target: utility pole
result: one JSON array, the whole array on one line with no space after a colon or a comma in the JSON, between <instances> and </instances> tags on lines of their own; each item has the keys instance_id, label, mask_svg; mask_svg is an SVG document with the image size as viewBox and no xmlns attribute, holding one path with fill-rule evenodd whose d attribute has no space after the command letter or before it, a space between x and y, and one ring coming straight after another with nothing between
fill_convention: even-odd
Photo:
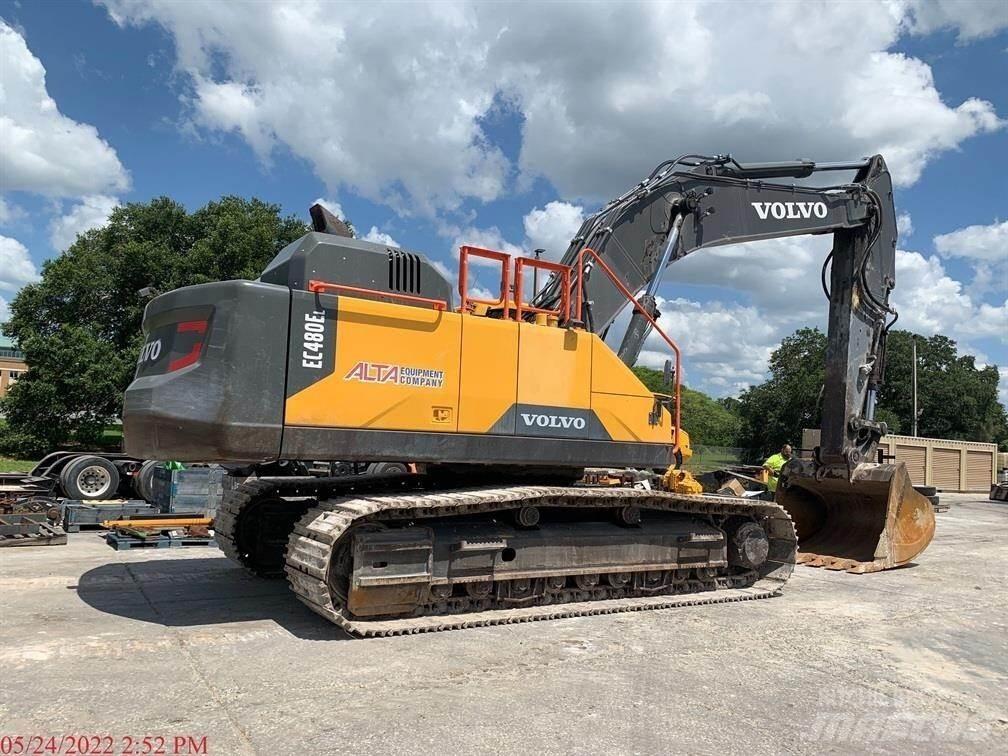
<instances>
[{"instance_id":1,"label":"utility pole","mask_svg":"<svg viewBox=\"0 0 1008 756\"><path fill-rule=\"evenodd\" d=\"M918 408L917 369L917 359L916 338L912 336L912 430L912 434L915 438L918 434Z\"/></svg>"}]
</instances>

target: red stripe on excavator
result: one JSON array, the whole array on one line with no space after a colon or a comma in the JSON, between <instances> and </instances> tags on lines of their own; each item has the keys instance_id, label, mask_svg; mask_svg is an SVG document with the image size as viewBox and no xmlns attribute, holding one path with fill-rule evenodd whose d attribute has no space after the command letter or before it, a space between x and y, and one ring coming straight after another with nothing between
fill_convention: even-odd
<instances>
[{"instance_id":1,"label":"red stripe on excavator","mask_svg":"<svg viewBox=\"0 0 1008 756\"><path fill-rule=\"evenodd\" d=\"M189 352L183 356L171 361L168 366L168 372L172 372L186 367L195 363L199 357L203 343L203 339L199 338L192 346ZM199 321L184 321L177 324L176 333L182 333L191 332L205 335L207 326L207 320L201 320Z\"/></svg>"}]
</instances>

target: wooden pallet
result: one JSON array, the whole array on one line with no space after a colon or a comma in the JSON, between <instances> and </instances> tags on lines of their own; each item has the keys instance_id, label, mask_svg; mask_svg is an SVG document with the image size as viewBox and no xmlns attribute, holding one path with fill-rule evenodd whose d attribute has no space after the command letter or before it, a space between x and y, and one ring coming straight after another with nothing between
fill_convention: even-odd
<instances>
[{"instance_id":1,"label":"wooden pallet","mask_svg":"<svg viewBox=\"0 0 1008 756\"><path fill-rule=\"evenodd\" d=\"M136 548L169 548L199 546L211 546L216 545L213 538L203 538L186 536L182 537L174 537L163 535L144 538L139 538L110 530L106 535L106 542L116 550L124 550Z\"/></svg>"},{"instance_id":2,"label":"wooden pallet","mask_svg":"<svg viewBox=\"0 0 1008 756\"><path fill-rule=\"evenodd\" d=\"M40 513L29 513L25 514L6 515L0 516L0 547L29 546L63 545L67 543L67 534L60 526L49 523L45 515Z\"/></svg>"}]
</instances>

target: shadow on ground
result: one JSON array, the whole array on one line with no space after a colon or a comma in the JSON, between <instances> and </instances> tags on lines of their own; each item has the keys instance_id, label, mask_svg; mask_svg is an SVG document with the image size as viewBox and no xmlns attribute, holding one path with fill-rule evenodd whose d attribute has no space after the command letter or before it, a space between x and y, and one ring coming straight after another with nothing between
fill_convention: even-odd
<instances>
[{"instance_id":1,"label":"shadow on ground","mask_svg":"<svg viewBox=\"0 0 1008 756\"><path fill-rule=\"evenodd\" d=\"M109 563L89 570L81 576L78 585L71 587L86 604L102 612L170 627L198 626L266 620L272 620L299 638L315 640L337 640L350 638L346 633L309 610L297 600L284 579L266 579L254 577L239 567L219 558L184 558L146 561Z\"/></svg>"}]
</instances>

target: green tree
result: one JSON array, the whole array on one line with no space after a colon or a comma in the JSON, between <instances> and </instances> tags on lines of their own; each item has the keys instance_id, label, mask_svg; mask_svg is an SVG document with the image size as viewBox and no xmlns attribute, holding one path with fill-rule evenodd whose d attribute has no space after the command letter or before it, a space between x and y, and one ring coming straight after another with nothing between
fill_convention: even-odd
<instances>
[{"instance_id":1,"label":"green tree","mask_svg":"<svg viewBox=\"0 0 1008 756\"><path fill-rule=\"evenodd\" d=\"M912 432L912 344L917 341L918 371L918 435L929 437L1000 442L1008 437L1008 418L997 396L999 374L996 366L977 367L973 355L960 355L955 341L943 335L936 335L926 338L903 331L892 331L887 339L887 360L885 380L879 394L879 419L897 418L898 426L890 430L907 433Z\"/></svg>"},{"instance_id":2,"label":"green tree","mask_svg":"<svg viewBox=\"0 0 1008 756\"><path fill-rule=\"evenodd\" d=\"M682 387L681 392L681 416L682 426L689 434L692 445L736 446L742 425L741 419L720 403L702 392ZM668 393L669 389L664 385L662 372L638 365L632 370L650 390L657 393Z\"/></svg>"},{"instance_id":3,"label":"green tree","mask_svg":"<svg viewBox=\"0 0 1008 756\"><path fill-rule=\"evenodd\" d=\"M279 207L253 198L225 197L190 214L179 204L164 196L145 203L131 203L114 210L106 226L81 234L65 253L44 263L41 280L22 289L11 304L11 316L4 328L25 353L28 369L1 404L8 425L0 442L5 451L35 455L67 442L92 444L121 410L122 394L132 378L136 357L143 342L141 323L147 299L138 292L146 286L161 291L216 280L257 277L268 261L283 247L309 230L297 217L280 218Z\"/></svg>"},{"instance_id":4,"label":"green tree","mask_svg":"<svg viewBox=\"0 0 1008 756\"><path fill-rule=\"evenodd\" d=\"M765 382L745 391L739 398L738 408L744 422L741 444L762 455L777 449L785 443L800 444L802 428L819 428L821 416L820 396L824 378L826 335L817 329L803 328L788 336L772 354L769 363L770 378Z\"/></svg>"},{"instance_id":5,"label":"green tree","mask_svg":"<svg viewBox=\"0 0 1008 756\"><path fill-rule=\"evenodd\" d=\"M890 433L910 433L912 428L911 361L912 338L916 338L918 345L918 379L919 435L940 438L1003 442L1008 436L1008 418L997 398L998 372L996 367L977 368L973 356L959 354L954 341L941 334L926 338L894 330L888 336L886 376L878 396L876 419L887 423ZM739 398L737 407L743 421L742 444L761 454L769 453L785 443L800 443L803 428L820 428L826 335L816 329L801 329L784 339L769 361L769 380L744 392Z\"/></svg>"}]
</instances>

